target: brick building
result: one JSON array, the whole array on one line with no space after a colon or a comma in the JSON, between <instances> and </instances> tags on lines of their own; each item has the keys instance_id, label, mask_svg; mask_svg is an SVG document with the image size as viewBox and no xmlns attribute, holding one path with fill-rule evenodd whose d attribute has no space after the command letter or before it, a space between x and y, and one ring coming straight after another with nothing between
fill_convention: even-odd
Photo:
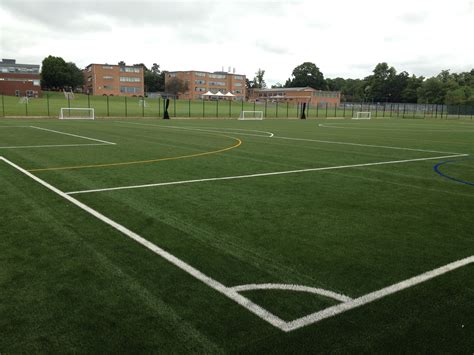
<instances>
[{"instance_id":1,"label":"brick building","mask_svg":"<svg viewBox=\"0 0 474 355\"><path fill-rule=\"evenodd\" d=\"M90 64L83 70L84 76L84 92L92 95L123 96L144 96L144 72L142 67L101 64Z\"/></svg>"},{"instance_id":2,"label":"brick building","mask_svg":"<svg viewBox=\"0 0 474 355\"><path fill-rule=\"evenodd\" d=\"M177 78L182 80L188 84L188 91L184 93L180 93L179 96L182 99L200 99L204 97L202 95L209 91L215 94L220 91L223 95L229 93L235 95L234 99L239 100L244 100L246 94L245 75L223 72L212 72L214 73L199 71L174 71L165 73L165 88L167 83L174 78Z\"/></svg>"},{"instance_id":3,"label":"brick building","mask_svg":"<svg viewBox=\"0 0 474 355\"><path fill-rule=\"evenodd\" d=\"M25 96L32 97L37 97L41 96L40 75L40 65L26 64L17 64L15 59L3 59L0 62L0 94L21 97Z\"/></svg>"},{"instance_id":4,"label":"brick building","mask_svg":"<svg viewBox=\"0 0 474 355\"><path fill-rule=\"evenodd\" d=\"M341 93L337 91L327 91L317 90L310 87L299 87L295 88L282 88L260 89L249 89L249 101L261 101L280 102L301 103L305 102L312 105L329 103L327 104L339 104L341 99Z\"/></svg>"}]
</instances>

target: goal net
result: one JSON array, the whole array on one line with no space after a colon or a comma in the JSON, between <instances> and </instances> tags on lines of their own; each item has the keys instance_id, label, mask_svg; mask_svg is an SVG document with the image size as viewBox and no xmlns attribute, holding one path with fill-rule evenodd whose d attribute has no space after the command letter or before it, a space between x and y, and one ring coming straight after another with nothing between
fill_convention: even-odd
<instances>
[{"instance_id":1,"label":"goal net","mask_svg":"<svg viewBox=\"0 0 474 355\"><path fill-rule=\"evenodd\" d=\"M356 112L356 116L352 118L355 119L371 119L371 112Z\"/></svg>"},{"instance_id":2,"label":"goal net","mask_svg":"<svg viewBox=\"0 0 474 355\"><path fill-rule=\"evenodd\" d=\"M241 111L239 118L239 120L262 120L263 118L263 111Z\"/></svg>"},{"instance_id":3,"label":"goal net","mask_svg":"<svg viewBox=\"0 0 474 355\"><path fill-rule=\"evenodd\" d=\"M90 119L94 120L95 118L94 108L61 108L60 111L59 119Z\"/></svg>"}]
</instances>

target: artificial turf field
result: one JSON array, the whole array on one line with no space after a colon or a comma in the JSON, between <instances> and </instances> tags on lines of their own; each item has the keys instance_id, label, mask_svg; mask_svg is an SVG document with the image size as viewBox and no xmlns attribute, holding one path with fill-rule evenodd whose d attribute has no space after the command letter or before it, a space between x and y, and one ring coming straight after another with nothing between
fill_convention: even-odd
<instances>
[{"instance_id":1,"label":"artificial turf field","mask_svg":"<svg viewBox=\"0 0 474 355\"><path fill-rule=\"evenodd\" d=\"M377 119L367 120L178 120L136 119L81 121L2 119L0 123L0 318L0 353L23 352L324 352L427 352L472 353L474 349L474 159L474 121Z\"/></svg>"}]
</instances>

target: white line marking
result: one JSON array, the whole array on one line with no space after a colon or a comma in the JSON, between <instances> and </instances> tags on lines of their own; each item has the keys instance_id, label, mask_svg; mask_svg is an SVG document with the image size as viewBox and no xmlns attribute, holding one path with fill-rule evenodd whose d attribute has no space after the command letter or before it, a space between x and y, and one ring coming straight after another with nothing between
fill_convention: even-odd
<instances>
[{"instance_id":1,"label":"white line marking","mask_svg":"<svg viewBox=\"0 0 474 355\"><path fill-rule=\"evenodd\" d=\"M357 143L343 142L333 141L319 140L313 139L297 138L277 136L274 136L273 139L295 140L300 141L318 142L320 143L335 144L366 147L373 148L379 148L399 150L415 151L422 152L436 153L447 154L461 154L463 153L450 152L430 150L411 148L399 147L389 146L373 145Z\"/></svg>"},{"instance_id":2,"label":"white line marking","mask_svg":"<svg viewBox=\"0 0 474 355\"><path fill-rule=\"evenodd\" d=\"M246 175L233 176L219 177L199 179L157 183L149 184L124 186L108 188L86 190L67 192L66 194L70 195L88 193L110 191L130 189L145 188L163 186L184 184L224 180L229 180L269 176L289 174L308 172L331 170L360 167L382 165L403 163L421 161L441 159L466 156L469 154L457 154L455 155L441 156L425 158L408 159L404 160L389 161L370 163L348 165L314 168L294 170L252 174Z\"/></svg>"},{"instance_id":3,"label":"white line marking","mask_svg":"<svg viewBox=\"0 0 474 355\"><path fill-rule=\"evenodd\" d=\"M68 201L105 223L117 230L168 261L179 268L230 299L234 301L267 322L280 329L285 326L286 322L251 301L234 290L225 286L217 281L199 271L182 260L176 257L154 244L118 223L100 213L88 206L51 185L10 161L1 156L0 159L19 171Z\"/></svg>"},{"instance_id":4,"label":"white line marking","mask_svg":"<svg viewBox=\"0 0 474 355\"><path fill-rule=\"evenodd\" d=\"M309 293L316 294L337 300L341 302L347 302L352 301L352 298L335 292L323 289L299 285L289 284L283 284L268 283L264 284L250 284L235 286L231 288L234 290L240 292L244 291L261 290L271 290L275 289L280 290L284 290L300 292L305 292Z\"/></svg>"},{"instance_id":5,"label":"white line marking","mask_svg":"<svg viewBox=\"0 0 474 355\"><path fill-rule=\"evenodd\" d=\"M8 146L0 147L0 149L14 149L33 148L44 148L65 147L73 147L94 146L101 146L108 145L110 144L100 143L87 143L83 144L73 144L53 145L46 145L26 146Z\"/></svg>"},{"instance_id":6,"label":"white line marking","mask_svg":"<svg viewBox=\"0 0 474 355\"><path fill-rule=\"evenodd\" d=\"M308 315L287 323L286 324L283 330L287 332L318 322L322 320L361 306L395 293L414 286L469 264L474 263L474 255L469 257L459 260L430 271L392 285L371 293L362 296L347 302L330 307L318 312Z\"/></svg>"},{"instance_id":7,"label":"white line marking","mask_svg":"<svg viewBox=\"0 0 474 355\"><path fill-rule=\"evenodd\" d=\"M100 142L106 144L113 145L117 144L115 143L106 141L88 137L72 134L54 130L35 126L30 126L30 127L35 129L47 131L64 135L80 138L88 140Z\"/></svg>"},{"instance_id":8,"label":"white line marking","mask_svg":"<svg viewBox=\"0 0 474 355\"><path fill-rule=\"evenodd\" d=\"M149 124L124 121L114 121L120 123L132 124L133 125L148 126L160 128L164 128L177 129L193 131L199 131L217 133L233 133L233 131L242 135L270 138L274 136L274 133L265 131L254 130L238 129L227 128L209 127L191 127L169 126L165 126ZM245 133L240 132L242 131L250 131L255 132L264 133L267 135L260 135Z\"/></svg>"},{"instance_id":9,"label":"white line marking","mask_svg":"<svg viewBox=\"0 0 474 355\"><path fill-rule=\"evenodd\" d=\"M408 128L404 129L396 128L384 128L362 127L353 127L343 126L339 124L334 124L330 125L324 124L318 124L318 126L326 128L345 129L366 130L389 131L412 132L441 132L439 133L448 132L455 132L470 133L474 132L474 130L464 129L466 130L460 130L438 129L414 129Z\"/></svg>"},{"instance_id":10,"label":"white line marking","mask_svg":"<svg viewBox=\"0 0 474 355\"><path fill-rule=\"evenodd\" d=\"M15 126L16 125L12 125L10 126L6 125L4 126L0 126L0 128L31 128L31 126L25 126L27 125L23 126L19 125Z\"/></svg>"}]
</instances>

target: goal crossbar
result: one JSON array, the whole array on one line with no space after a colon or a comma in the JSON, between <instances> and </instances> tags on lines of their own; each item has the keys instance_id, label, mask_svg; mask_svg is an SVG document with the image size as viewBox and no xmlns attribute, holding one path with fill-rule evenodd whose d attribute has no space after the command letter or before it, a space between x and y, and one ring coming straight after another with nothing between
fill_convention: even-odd
<instances>
[{"instance_id":1,"label":"goal crossbar","mask_svg":"<svg viewBox=\"0 0 474 355\"><path fill-rule=\"evenodd\" d=\"M262 120L263 118L263 111L241 111L239 118L239 120Z\"/></svg>"},{"instance_id":2,"label":"goal crossbar","mask_svg":"<svg viewBox=\"0 0 474 355\"><path fill-rule=\"evenodd\" d=\"M356 112L356 116L351 118L354 119L371 119L371 112L367 111L368 112Z\"/></svg>"},{"instance_id":3,"label":"goal crossbar","mask_svg":"<svg viewBox=\"0 0 474 355\"><path fill-rule=\"evenodd\" d=\"M61 108L60 111L59 119L90 119L94 120L95 118L95 113L94 108Z\"/></svg>"}]
</instances>

